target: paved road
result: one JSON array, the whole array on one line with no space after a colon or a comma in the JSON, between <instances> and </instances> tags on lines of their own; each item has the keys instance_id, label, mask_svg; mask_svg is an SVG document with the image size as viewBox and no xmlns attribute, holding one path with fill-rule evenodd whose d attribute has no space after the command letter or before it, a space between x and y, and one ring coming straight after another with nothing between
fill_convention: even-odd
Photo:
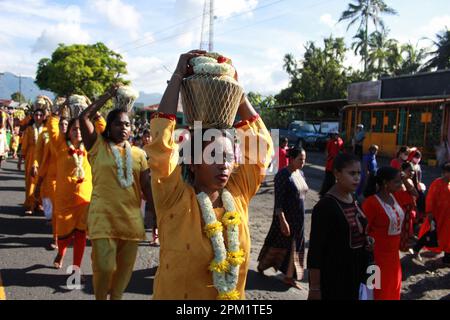
<instances>
[{"instance_id":1,"label":"paved road","mask_svg":"<svg viewBox=\"0 0 450 320\"><path fill-rule=\"evenodd\" d=\"M86 284L79 290L69 290L67 286L68 276L64 269L56 270L51 266L56 252L47 249L51 240L50 229L45 223L44 217L24 217L21 205L24 195L24 181L23 172L16 171L16 161L9 160L0 173L0 300L5 295L8 300L38 299L43 300L72 300L93 299L93 291L91 283L92 271L90 261L91 248L89 242L86 248L82 269L87 277ZM266 272L266 276L262 276L256 272L256 260L271 222L273 206L273 196L272 177L268 177L266 186L263 186L258 194L252 201L250 207L250 212L253 217L250 221L252 240L251 260L246 290L248 299L306 299L306 290L301 291L285 286L278 279L279 274L270 270ZM123 298L127 300L151 300L154 275L158 264L159 248L151 247L146 241L140 244L139 252L132 278ZM318 200L317 191L320 186L323 176L323 155L316 153L308 153L308 164L304 171L311 189L306 200L307 215L305 225L305 234L309 235L310 210ZM438 175L438 170L425 167L424 172L427 184ZM68 249L66 264L72 262L72 249ZM308 284L302 283L306 289ZM386 164L386 159L381 161ZM150 240L150 234L146 235Z\"/></svg>"},{"instance_id":2,"label":"paved road","mask_svg":"<svg viewBox=\"0 0 450 320\"><path fill-rule=\"evenodd\" d=\"M0 275L3 280L3 289L0 282L0 300L2 296L2 292L6 292L6 300L74 300L93 299L92 278L92 272L90 260L91 246L87 245L82 267L83 272L86 276L86 284L79 290L69 290L67 286L68 275L65 269L55 270L51 264L57 252L47 249L51 240L50 229L45 223L44 217L38 216L24 216L21 205L24 195L24 179L23 172L16 171L16 162L11 160L0 171ZM260 249L261 242L256 242L259 246L252 249L252 260L247 283L247 299L306 299L306 291L300 292L296 289L288 287L280 282L275 271L268 271L266 276L262 276L256 272L256 257ZM158 263L159 249L151 246L146 242L141 242L138 255L131 281L124 295L124 300L148 300L152 298L153 281ZM260 225L256 223L252 227L257 238L264 238L270 224L273 194L266 192L272 189L270 181L269 187L263 188L258 197L263 198L267 207L265 213L258 209L258 200L253 201L254 206L250 210L258 213L263 220L267 220L262 231L258 229ZM65 259L66 265L72 261L72 249L69 248ZM150 240L150 232L146 237Z\"/></svg>"}]
</instances>

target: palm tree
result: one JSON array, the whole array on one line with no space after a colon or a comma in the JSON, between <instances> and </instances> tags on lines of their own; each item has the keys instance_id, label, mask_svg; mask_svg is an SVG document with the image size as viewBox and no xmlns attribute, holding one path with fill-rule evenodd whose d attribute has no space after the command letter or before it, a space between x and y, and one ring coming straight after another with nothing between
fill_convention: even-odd
<instances>
[{"instance_id":1,"label":"palm tree","mask_svg":"<svg viewBox=\"0 0 450 320\"><path fill-rule=\"evenodd\" d=\"M368 69L371 74L379 77L386 74L394 74L399 67L401 62L401 55L397 40L388 38L388 29L383 31L375 31L370 35L368 44L369 48L367 61L368 65Z\"/></svg>"},{"instance_id":2,"label":"palm tree","mask_svg":"<svg viewBox=\"0 0 450 320\"><path fill-rule=\"evenodd\" d=\"M394 15L398 13L395 10L387 5L384 0L352 0L355 2L349 4L347 10L343 12L339 21L350 20L347 30L356 23L359 23L357 36L362 38L363 44L363 48L361 52L363 54L364 66L364 72L366 72L368 65L368 54L369 30L369 23L372 22L377 31L380 26L383 30L385 26L383 21L380 16L382 14L389 14Z\"/></svg>"},{"instance_id":3,"label":"palm tree","mask_svg":"<svg viewBox=\"0 0 450 320\"><path fill-rule=\"evenodd\" d=\"M437 49L429 54L433 56L424 67L425 70L437 69L439 70L446 69L450 68L450 29L446 28L448 29L442 31L436 35L438 41L433 41L434 45Z\"/></svg>"},{"instance_id":4,"label":"palm tree","mask_svg":"<svg viewBox=\"0 0 450 320\"><path fill-rule=\"evenodd\" d=\"M360 55L358 56L364 57L366 56L364 50L365 37L365 33L364 30L359 30L357 34L353 37L354 41L352 43L351 47L355 54L356 55Z\"/></svg>"},{"instance_id":5,"label":"palm tree","mask_svg":"<svg viewBox=\"0 0 450 320\"><path fill-rule=\"evenodd\" d=\"M412 74L420 72L424 61L429 54L427 48L419 48L417 43L414 47L414 45L410 43L405 44L401 47L402 57L402 61L399 71L398 69L398 74Z\"/></svg>"}]
</instances>

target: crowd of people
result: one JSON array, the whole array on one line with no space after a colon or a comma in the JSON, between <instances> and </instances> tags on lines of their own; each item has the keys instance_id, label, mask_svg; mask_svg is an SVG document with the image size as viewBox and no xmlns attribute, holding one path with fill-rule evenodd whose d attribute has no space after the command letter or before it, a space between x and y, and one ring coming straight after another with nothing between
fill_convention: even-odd
<instances>
[{"instance_id":1,"label":"crowd of people","mask_svg":"<svg viewBox=\"0 0 450 320\"><path fill-rule=\"evenodd\" d=\"M326 148L325 176L320 192L320 200L313 208L307 266L309 273L309 299L349 299L397 300L401 298L402 271L400 261L400 252L413 255L413 259L419 263L423 262L420 252L425 247L437 253L444 252L441 265L450 267L450 161L442 165L442 176L434 181L427 192L422 179L421 161L422 155L418 148L401 147L389 166L379 167L377 159L378 145L369 146L367 154L363 155L360 147L365 139L364 126L358 124L352 151L346 151L338 132L333 132ZM296 280L302 280L304 261L304 199L308 188L305 177L301 170L306 158L306 151L297 147L289 148L284 137L280 142L279 170L275 178L275 201L273 221L259 256L258 272L272 267L284 273L284 282L298 287ZM371 276L375 269L380 283L372 283Z\"/></svg>"},{"instance_id":2,"label":"crowd of people","mask_svg":"<svg viewBox=\"0 0 450 320\"><path fill-rule=\"evenodd\" d=\"M0 112L0 163L9 153L25 162L25 192L24 211L27 216L41 211L52 226L53 238L50 246L58 251L52 265L56 268L63 268L67 246L73 245L73 266L81 267L87 240L91 240L92 252L93 287L96 299L120 299L130 280L137 255L139 242L145 240L145 225L153 230L152 244L160 245L159 267L154 281L154 299L243 299L250 259L249 203L263 181L273 153L277 157L278 172L275 177L275 198L272 224L258 258L258 271L262 273L272 267L284 274L284 283L297 288L308 269L310 299L366 299L372 295L375 300L400 299L402 274L399 251L408 252L421 261L420 251L425 247L444 254L443 263L450 265L450 162L443 165L443 175L432 183L428 191L422 182L421 153L417 148L402 147L389 167L379 167L377 160L378 145L371 145L363 156L364 126L359 125L354 140L354 152L345 151L343 142L338 133L333 133L326 147L325 177L320 193L321 200L313 207L309 248L306 258L305 225L305 199L309 189L303 169L307 158L307 152L299 147L289 148L287 139L282 139L279 150L273 151L272 139L262 120L243 94L237 113L241 121L234 125L235 129L259 138L257 148L264 156L251 163L249 145L242 150L244 161L238 164L234 138L224 129L214 142L223 152L222 161L212 163L191 161L189 165L180 165L179 142L174 136L176 114L182 81L190 73L189 60L206 54L200 50L181 55L175 72L169 82L158 110L150 121L133 122L127 110L115 108L104 119L99 112L106 102L117 94L120 85L114 85L93 103L86 102L75 116L67 117L63 106L40 96L31 115L20 117L7 110ZM379 273L380 282L371 290L369 280L373 266ZM201 151L207 150L211 142L202 143Z\"/></svg>"}]
</instances>

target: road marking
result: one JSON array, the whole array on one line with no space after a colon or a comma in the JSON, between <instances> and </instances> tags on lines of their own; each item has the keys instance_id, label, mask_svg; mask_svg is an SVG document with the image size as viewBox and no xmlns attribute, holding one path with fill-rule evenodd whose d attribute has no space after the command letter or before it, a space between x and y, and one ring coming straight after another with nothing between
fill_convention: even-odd
<instances>
[{"instance_id":1,"label":"road marking","mask_svg":"<svg viewBox=\"0 0 450 320\"><path fill-rule=\"evenodd\" d=\"M6 300L6 297L5 292L3 286L2 278L1 277L1 273L0 276L0 300Z\"/></svg>"}]
</instances>

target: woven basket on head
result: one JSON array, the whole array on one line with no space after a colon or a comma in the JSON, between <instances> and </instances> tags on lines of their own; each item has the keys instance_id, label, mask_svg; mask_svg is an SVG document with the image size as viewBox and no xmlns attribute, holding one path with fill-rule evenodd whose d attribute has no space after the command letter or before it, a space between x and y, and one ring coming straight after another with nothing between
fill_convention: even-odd
<instances>
[{"instance_id":1,"label":"woven basket on head","mask_svg":"<svg viewBox=\"0 0 450 320\"><path fill-rule=\"evenodd\" d=\"M203 128L216 128L220 129L232 127L234 122L239 105L242 97L243 91L242 87L233 78L226 76L219 76L203 75L197 74L183 80L181 92L183 106L186 122L189 126L193 126L194 121L202 121Z\"/></svg>"}]
</instances>

